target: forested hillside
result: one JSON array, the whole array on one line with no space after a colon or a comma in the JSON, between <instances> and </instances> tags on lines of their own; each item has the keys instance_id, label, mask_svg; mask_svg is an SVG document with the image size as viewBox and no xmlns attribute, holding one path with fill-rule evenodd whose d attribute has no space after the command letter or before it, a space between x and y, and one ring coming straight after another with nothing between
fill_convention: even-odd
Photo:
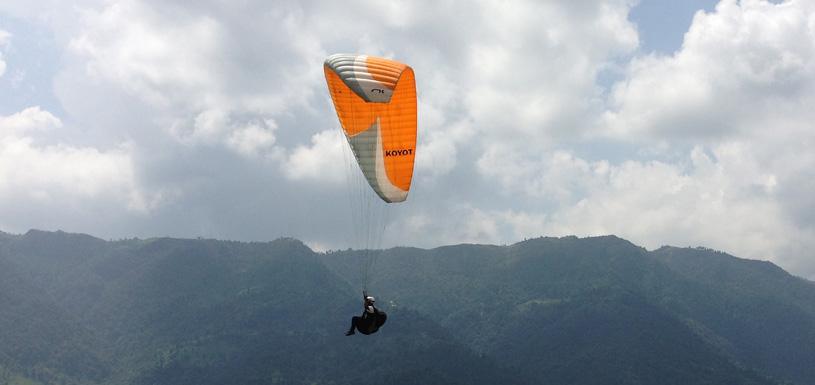
<instances>
[{"instance_id":1,"label":"forested hillside","mask_svg":"<svg viewBox=\"0 0 815 385\"><path fill-rule=\"evenodd\" d=\"M815 285L766 262L743 260L713 250L665 247L651 252L616 237L532 239L509 246L461 245L432 249L396 248L377 252L371 288L390 320L376 335L344 337L351 316L360 312L360 263L370 252L346 251L315 253L294 238L264 243L173 239L106 241L79 234L31 231L23 235L0 234L0 384L347 384L376 381L391 384L815 384Z\"/></svg>"}]
</instances>

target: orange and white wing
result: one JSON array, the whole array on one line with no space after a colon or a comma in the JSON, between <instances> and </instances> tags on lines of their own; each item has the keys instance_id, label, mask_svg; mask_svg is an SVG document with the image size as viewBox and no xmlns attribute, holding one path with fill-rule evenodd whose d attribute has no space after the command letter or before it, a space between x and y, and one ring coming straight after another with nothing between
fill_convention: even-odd
<instances>
[{"instance_id":1,"label":"orange and white wing","mask_svg":"<svg viewBox=\"0 0 815 385\"><path fill-rule=\"evenodd\" d=\"M336 54L327 58L324 64L324 70L329 89L338 117L351 148L363 173L373 190L386 202L400 202L406 199L411 185L416 149L417 123L417 106L415 80L412 68L398 61L364 55Z\"/></svg>"}]
</instances>

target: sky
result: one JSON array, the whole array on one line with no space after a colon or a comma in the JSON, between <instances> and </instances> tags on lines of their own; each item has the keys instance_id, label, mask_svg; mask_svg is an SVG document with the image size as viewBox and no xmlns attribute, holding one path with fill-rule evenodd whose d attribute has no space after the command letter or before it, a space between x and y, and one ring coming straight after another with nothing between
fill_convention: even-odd
<instances>
[{"instance_id":1,"label":"sky","mask_svg":"<svg viewBox=\"0 0 815 385\"><path fill-rule=\"evenodd\" d=\"M319 250L357 247L351 228L359 225L348 199L353 194L347 150L326 86L321 63L332 53L360 53L397 59L415 68L419 101L417 157L412 190L407 202L386 207L380 245L430 247L459 243L510 244L530 237L613 234L652 250L663 245L709 247L746 258L769 260L799 276L815 278L815 108L815 1L704 0L454 1L330 1L4 0L0 5L0 230L15 233L38 229L88 233L106 239L165 236L264 241L291 235Z\"/></svg>"}]
</instances>

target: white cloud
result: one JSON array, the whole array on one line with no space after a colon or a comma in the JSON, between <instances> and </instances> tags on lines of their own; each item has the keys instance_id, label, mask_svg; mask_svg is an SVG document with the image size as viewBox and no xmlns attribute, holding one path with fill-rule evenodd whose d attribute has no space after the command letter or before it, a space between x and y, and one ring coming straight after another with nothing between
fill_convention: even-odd
<instances>
[{"instance_id":1,"label":"white cloud","mask_svg":"<svg viewBox=\"0 0 815 385\"><path fill-rule=\"evenodd\" d=\"M38 144L40 136L62 127L62 122L50 113L37 107L32 107L9 116L0 116L0 213L10 213L25 206L51 209L56 217L60 211L71 210L78 206L90 209L101 201L124 205L126 210L136 213L144 213L154 208L161 198L160 194L147 194L138 187L135 177L134 165L127 144L106 151L91 147L80 147L62 143L45 145ZM12 223L3 223L17 229ZM3 219L10 215L2 214Z\"/></svg>"},{"instance_id":2,"label":"white cloud","mask_svg":"<svg viewBox=\"0 0 815 385\"><path fill-rule=\"evenodd\" d=\"M394 236L394 234L426 234L421 240L410 240L410 246L433 247L443 245L459 243L476 243L481 244L498 243L505 239L501 231L502 220L493 212L480 209L464 203L459 203L448 208L446 216L442 218L435 213L428 211L411 212L397 219L387 230L385 236ZM406 240L400 237L389 242L402 246Z\"/></svg>"},{"instance_id":3,"label":"white cloud","mask_svg":"<svg viewBox=\"0 0 815 385\"><path fill-rule=\"evenodd\" d=\"M428 130L421 133L418 139L417 152L423 155L416 158L415 173L426 179L431 179L448 174L456 167L458 160L457 146L463 143L470 142L475 135L470 124L464 120L457 122L451 122L445 129L436 131Z\"/></svg>"},{"instance_id":4,"label":"white cloud","mask_svg":"<svg viewBox=\"0 0 815 385\"><path fill-rule=\"evenodd\" d=\"M159 106L165 106L193 108L208 101L217 104L221 78L216 75L221 31L218 22L208 17L194 17L181 12L162 12L137 1L112 2L102 10L85 10L82 21L84 25L81 35L71 40L70 47L75 53L87 57L86 69L91 76L102 78L120 85L125 89ZM197 95L192 100L186 99L191 95Z\"/></svg>"},{"instance_id":5,"label":"white cloud","mask_svg":"<svg viewBox=\"0 0 815 385\"><path fill-rule=\"evenodd\" d=\"M634 143L662 142L666 153L689 145L712 149L716 160L711 167L718 173L703 173L699 153L693 157L697 171L686 175L685 190L696 191L692 196L716 196L704 186L719 186L724 192L717 206L703 199L698 207L677 202L662 209L663 215L651 215L640 211L648 201L628 201L622 196L611 195L601 204L626 203L649 226L666 228L642 239L644 243L689 243L709 245L749 257L771 257L784 266L801 266L808 256L805 250L815 245L815 204L810 197L815 195L815 186L807 181L815 176L815 158L812 154L815 132L812 128L815 115L811 107L815 98L815 3L804 1L789 1L779 4L756 0L746 1L724 0L710 13L698 12L680 50L672 56L649 56L632 60L626 79L615 86L610 99L611 108L605 115L605 134ZM589 200L586 205L594 210L601 202ZM644 233L633 224L628 234ZM672 216L678 219L659 222Z\"/></svg>"},{"instance_id":6,"label":"white cloud","mask_svg":"<svg viewBox=\"0 0 815 385\"><path fill-rule=\"evenodd\" d=\"M322 131L312 136L310 146L298 146L291 153L282 166L286 176L294 180L312 180L330 183L337 183L350 178L349 174L355 175L360 172L356 170L356 161L343 135L339 129Z\"/></svg>"},{"instance_id":7,"label":"white cloud","mask_svg":"<svg viewBox=\"0 0 815 385\"><path fill-rule=\"evenodd\" d=\"M277 123L272 119L259 120L255 117L249 117L233 116L230 111L222 109L208 109L197 114L194 119L177 119L170 127L169 132L172 138L187 146L197 146L201 145L212 146L221 144L241 155L247 157L255 157L261 155L273 155L280 151L275 146L276 141L275 132L278 128Z\"/></svg>"},{"instance_id":8,"label":"white cloud","mask_svg":"<svg viewBox=\"0 0 815 385\"><path fill-rule=\"evenodd\" d=\"M801 229L790 217L779 200L778 177L765 171L760 163L746 155L752 150L749 146L733 143L706 150L700 147L694 148L679 165L653 161L627 161L615 166L605 161L587 161L565 152L554 153L525 168L505 169L514 167L517 162L509 161L492 171L517 201L527 202L531 199L557 202L544 209L524 209L525 203L516 208L481 209L463 203L450 210L452 214L441 217L428 213L418 213L399 221L400 233L433 234L422 241L427 245L437 245L452 242L503 242L543 235L563 236L568 235L589 236L615 234L652 249L665 244L684 246L704 245L749 258L768 259L812 273L813 269L803 269L800 259L786 254L801 251L788 247L791 243L815 248L815 229Z\"/></svg>"},{"instance_id":9,"label":"white cloud","mask_svg":"<svg viewBox=\"0 0 815 385\"><path fill-rule=\"evenodd\" d=\"M275 117L287 112L291 106L306 107L316 78L301 61L316 49L307 37L297 37L299 20L288 14L265 13L257 15L263 22L247 24L242 20L231 20L229 14L212 14L205 9L184 8L178 5L154 6L148 2L129 0L108 3L104 8L85 10L82 14L80 34L69 42L72 52L85 63L83 75L94 81L104 81L115 86L146 103L155 115L151 124L156 124L173 138L186 145L220 145L246 157L271 150L276 141L273 131L277 128Z\"/></svg>"},{"instance_id":10,"label":"white cloud","mask_svg":"<svg viewBox=\"0 0 815 385\"><path fill-rule=\"evenodd\" d=\"M7 65L3 57L3 49L8 43L10 39L11 35L10 33L4 30L0 29L0 77L2 77L6 71Z\"/></svg>"},{"instance_id":11,"label":"white cloud","mask_svg":"<svg viewBox=\"0 0 815 385\"><path fill-rule=\"evenodd\" d=\"M229 147L246 156L253 156L265 151L273 149L275 138L273 132L277 127L273 120L269 119L262 123L250 123L242 127L237 128L232 131L228 140Z\"/></svg>"},{"instance_id":12,"label":"white cloud","mask_svg":"<svg viewBox=\"0 0 815 385\"><path fill-rule=\"evenodd\" d=\"M423 134L419 140L429 157L417 166L434 177L445 175L460 164L462 145L490 146L494 142L549 144L552 136L586 129L578 120L601 106L594 76L615 57L633 51L639 43L635 28L626 18L633 1L615 0L567 5L529 1L510 3L490 1L461 8L453 3L438 5L451 12L428 12L420 5L370 3L362 1L341 6L316 2L283 3L263 13L252 2L231 9L212 4L194 8L130 0L112 2L102 9L83 11L81 34L70 41L74 53L85 59L90 76L114 83L151 104L171 123L173 137L183 140L212 134L212 127L198 122L213 111L224 116L248 116L252 121L277 120L294 109L313 110L313 95L325 93L319 65L327 53L337 50L352 51L363 49L372 54L393 55L398 46L398 57L420 70L419 85ZM234 144L234 136L227 132L213 139L243 154ZM345 18L358 19L369 13L368 23L340 23ZM354 45L348 46L349 36L360 36ZM215 130L236 130L225 126Z\"/></svg>"},{"instance_id":13,"label":"white cloud","mask_svg":"<svg viewBox=\"0 0 815 385\"><path fill-rule=\"evenodd\" d=\"M47 111L42 110L38 105L34 107L30 107L9 116L0 116L0 137L16 136L27 132L49 130L62 127L62 122L57 118Z\"/></svg>"},{"instance_id":14,"label":"white cloud","mask_svg":"<svg viewBox=\"0 0 815 385\"><path fill-rule=\"evenodd\" d=\"M706 245L749 257L767 259L777 256L794 225L785 214L775 195L776 180L774 175L764 173L757 164L744 157L745 148L737 145L726 145L711 150L711 156L698 147L689 155L689 163L684 166L655 162L629 162L610 167L604 175L593 173L585 175L585 179L595 179L597 183L575 204L563 207L551 215L547 227L548 233L559 235L578 234L587 235L616 234L648 247L657 247L663 244L694 245ZM554 177L550 182L556 184L561 182Z\"/></svg>"},{"instance_id":15,"label":"white cloud","mask_svg":"<svg viewBox=\"0 0 815 385\"><path fill-rule=\"evenodd\" d=\"M574 4L543 2L516 2L511 5L489 2L477 8L475 20L466 21L481 26L474 36L462 36L464 50L450 67L441 67L447 72L442 76L435 76L432 67L428 68L431 79L439 78L453 84L454 96L442 102L449 117L456 117L456 110L462 115L457 120L424 127L429 132L446 131L460 127L459 121L467 125L471 135L436 135L430 139L439 141L442 148L477 145L489 152L526 150L539 151L550 147L555 140L578 136L593 124L590 118L602 110L600 90L594 82L598 72L617 57L632 52L638 45L636 29L626 18L631 3L626 1L611 1ZM428 104L438 105L438 101L431 100Z\"/></svg>"},{"instance_id":16,"label":"white cloud","mask_svg":"<svg viewBox=\"0 0 815 385\"><path fill-rule=\"evenodd\" d=\"M504 150L493 147L480 158L477 163L479 172L486 177L497 180L507 194L519 194L530 199L541 199L562 205L574 204L580 198L585 195L586 191L597 187L598 180L606 177L609 172L609 165L607 161L601 161L592 163L577 158L571 153L564 151L543 152L537 157L531 157L527 154Z\"/></svg>"},{"instance_id":17,"label":"white cloud","mask_svg":"<svg viewBox=\"0 0 815 385\"><path fill-rule=\"evenodd\" d=\"M697 138L701 139L750 133L753 120L787 115L791 107L797 114L811 118L811 109L807 107L812 100L815 81L815 25L812 21L815 4L805 1L789 1L779 5L756 0L745 1L727 0L720 2L713 13L698 12L685 38L682 49L673 56L649 56L634 60L629 67L627 79L616 85L611 99L613 108L606 116L612 133L630 138Z\"/></svg>"}]
</instances>

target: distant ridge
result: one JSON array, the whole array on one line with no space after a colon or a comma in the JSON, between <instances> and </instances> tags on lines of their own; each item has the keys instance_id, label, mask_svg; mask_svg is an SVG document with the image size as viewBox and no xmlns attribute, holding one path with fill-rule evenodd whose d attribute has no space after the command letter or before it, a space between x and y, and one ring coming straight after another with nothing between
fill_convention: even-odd
<instances>
[{"instance_id":1,"label":"distant ridge","mask_svg":"<svg viewBox=\"0 0 815 385\"><path fill-rule=\"evenodd\" d=\"M207 239L154 238L107 241L84 234L32 230L21 235L0 234L0 383L67 384L354 384L371 380L392 384L801 384L815 384L815 283L791 275L770 262L746 260L708 249L665 247L649 251L617 236L536 238L505 246L465 244L427 249L400 247L378 251L371 287L381 305L390 315L388 323L376 336L343 336L351 316L360 312L360 260L372 252L346 250L315 253L299 240L284 237L270 242L238 242Z\"/></svg>"}]
</instances>

